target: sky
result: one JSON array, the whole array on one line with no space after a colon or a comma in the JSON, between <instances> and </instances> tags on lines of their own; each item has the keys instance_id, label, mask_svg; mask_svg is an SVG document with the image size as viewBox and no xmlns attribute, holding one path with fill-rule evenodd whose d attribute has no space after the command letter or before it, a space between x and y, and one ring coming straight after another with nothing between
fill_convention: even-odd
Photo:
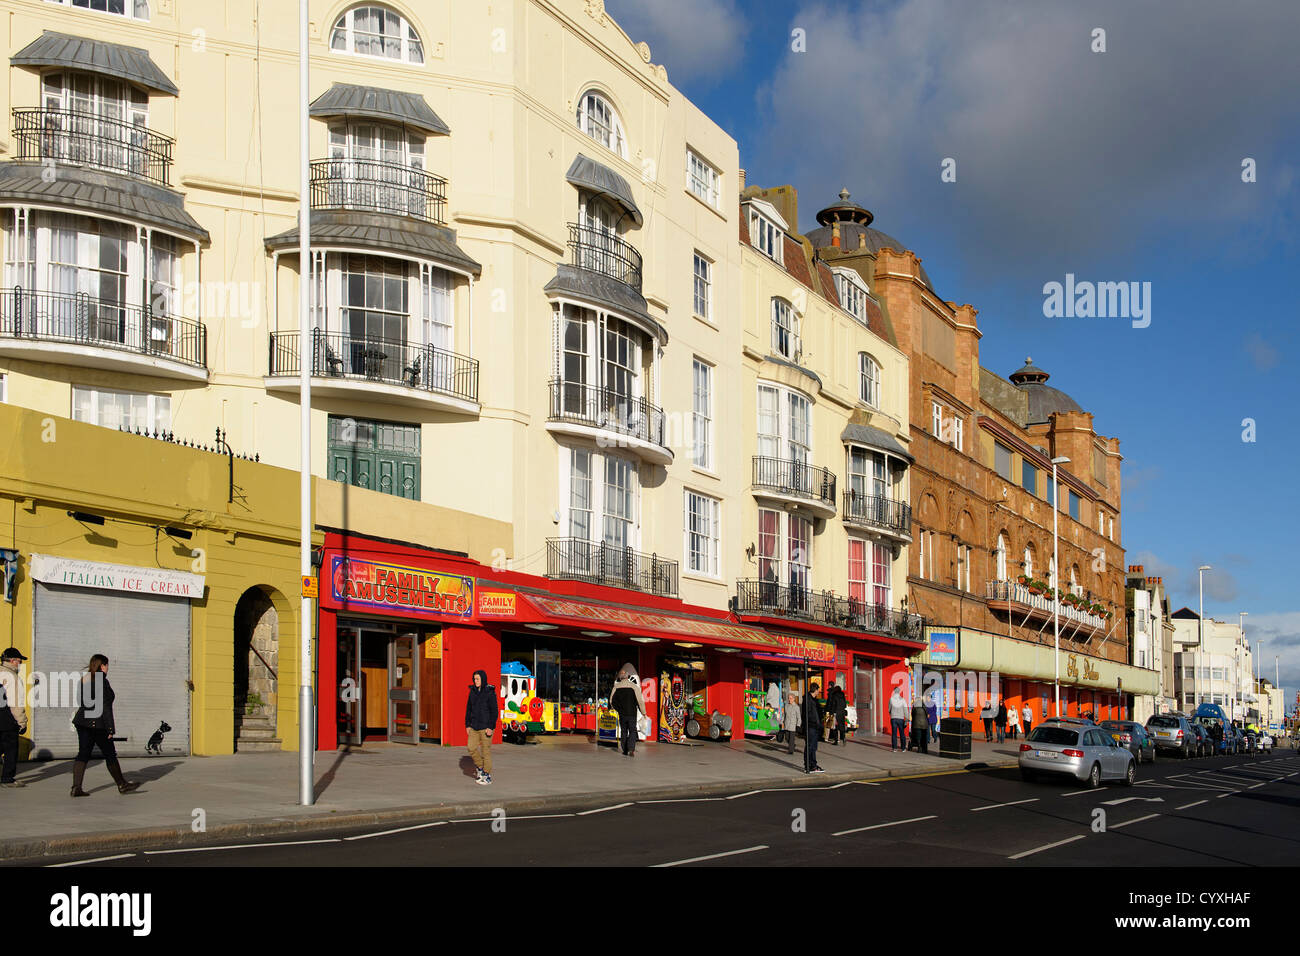
<instances>
[{"instance_id":1,"label":"sky","mask_svg":"<svg viewBox=\"0 0 1300 956\"><path fill-rule=\"evenodd\" d=\"M1291 367L1297 352L1297 296L1290 280L1300 274L1300 63L1292 52L1300 21L1296 0L1089 0L876 0L813 2L762 0L606 0L606 9L635 42L646 41L676 87L737 140L749 184L796 186L803 232L843 186L875 215L874 227L897 237L921 258L941 297L979 309L981 364L1005 377L1030 358L1094 417L1097 432L1121 439L1125 561L1164 577L1173 609L1198 606L1197 568L1205 563L1205 616L1234 622L1246 610L1245 629L1271 680L1276 656L1290 711L1300 684L1300 590L1292 581L1300 505L1296 487L1300 378ZM1082 281L1139 283L1146 316L1075 317L1046 314L1044 286Z\"/></svg>"}]
</instances>

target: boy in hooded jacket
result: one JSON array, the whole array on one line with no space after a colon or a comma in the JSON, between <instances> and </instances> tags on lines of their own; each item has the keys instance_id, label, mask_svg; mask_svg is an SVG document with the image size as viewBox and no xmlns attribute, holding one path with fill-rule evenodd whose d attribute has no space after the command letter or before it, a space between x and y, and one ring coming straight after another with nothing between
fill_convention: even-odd
<instances>
[{"instance_id":1,"label":"boy in hooded jacket","mask_svg":"<svg viewBox=\"0 0 1300 956\"><path fill-rule=\"evenodd\" d=\"M476 783L483 785L491 784L492 759L490 749L499 712L495 687L487 682L487 673L481 669L474 672L473 682L468 691L465 720L468 740L468 751L477 768Z\"/></svg>"}]
</instances>

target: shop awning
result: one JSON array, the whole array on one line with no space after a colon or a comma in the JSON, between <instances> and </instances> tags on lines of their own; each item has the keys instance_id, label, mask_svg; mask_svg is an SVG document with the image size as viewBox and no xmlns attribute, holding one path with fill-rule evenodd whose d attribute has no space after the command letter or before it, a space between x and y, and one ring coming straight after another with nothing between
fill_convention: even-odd
<instances>
[{"instance_id":1,"label":"shop awning","mask_svg":"<svg viewBox=\"0 0 1300 956\"><path fill-rule=\"evenodd\" d=\"M761 629L722 620L657 610L522 592L512 620L521 623L545 623L590 630L594 629L607 630L616 635L654 637L665 642L681 641L767 653L778 653L785 647L780 640Z\"/></svg>"}]
</instances>

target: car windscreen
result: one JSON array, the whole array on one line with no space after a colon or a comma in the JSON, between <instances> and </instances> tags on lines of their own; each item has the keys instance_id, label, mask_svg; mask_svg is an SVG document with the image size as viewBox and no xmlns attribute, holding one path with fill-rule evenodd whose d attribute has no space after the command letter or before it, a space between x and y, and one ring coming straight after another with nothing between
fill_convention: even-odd
<instances>
[{"instance_id":1,"label":"car windscreen","mask_svg":"<svg viewBox=\"0 0 1300 956\"><path fill-rule=\"evenodd\" d=\"M1050 726L1036 728L1031 732L1028 741L1047 744L1068 746L1077 744L1080 736L1076 731L1063 728Z\"/></svg>"},{"instance_id":2,"label":"car windscreen","mask_svg":"<svg viewBox=\"0 0 1300 956\"><path fill-rule=\"evenodd\" d=\"M1176 728L1180 726L1178 718L1163 716L1154 716L1148 722L1149 726L1169 728Z\"/></svg>"}]
</instances>

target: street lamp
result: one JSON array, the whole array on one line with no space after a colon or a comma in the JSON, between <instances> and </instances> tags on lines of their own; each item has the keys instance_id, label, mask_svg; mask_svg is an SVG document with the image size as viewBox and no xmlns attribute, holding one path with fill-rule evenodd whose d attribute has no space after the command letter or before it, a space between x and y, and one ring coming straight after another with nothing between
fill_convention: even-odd
<instances>
[{"instance_id":1,"label":"street lamp","mask_svg":"<svg viewBox=\"0 0 1300 956\"><path fill-rule=\"evenodd\" d=\"M1255 659L1253 663L1255 695L1258 703L1261 692L1259 676L1260 664L1259 665L1260 655L1260 647L1265 639L1258 639L1256 643L1256 648Z\"/></svg>"},{"instance_id":2,"label":"street lamp","mask_svg":"<svg viewBox=\"0 0 1300 956\"><path fill-rule=\"evenodd\" d=\"M1055 716L1061 717L1060 700L1059 619L1060 598L1059 593L1059 534L1058 530L1059 510L1059 500L1058 465L1070 463L1071 459L1067 457L1057 457L1052 459L1053 505L1053 579L1051 584L1054 598L1053 613L1054 635L1055 685Z\"/></svg>"},{"instance_id":3,"label":"street lamp","mask_svg":"<svg viewBox=\"0 0 1300 956\"><path fill-rule=\"evenodd\" d=\"M1239 634L1238 651L1234 655L1234 696L1239 699L1241 695L1239 667L1240 647L1241 643L1245 642L1244 633L1244 617L1249 615L1249 612L1239 612ZM1247 650L1249 649L1247 641L1246 643ZM1234 705L1234 710L1238 709ZM1244 717L1244 713L1240 716Z\"/></svg>"},{"instance_id":4,"label":"street lamp","mask_svg":"<svg viewBox=\"0 0 1300 956\"><path fill-rule=\"evenodd\" d=\"M303 581L300 610L299 685L299 804L305 806L314 805L314 753L315 739L311 652L312 648L312 605L306 585L311 573L311 462L310 429L311 425L310 348L309 336L311 284L309 174L309 19L308 0L299 0L299 181L299 284L298 307L299 316L300 412L300 571Z\"/></svg>"},{"instance_id":5,"label":"street lamp","mask_svg":"<svg viewBox=\"0 0 1300 956\"><path fill-rule=\"evenodd\" d=\"M1197 649L1194 655L1194 682L1193 686L1194 702L1198 707L1200 703L1200 673L1199 660L1203 645L1203 572L1212 570L1212 566L1204 565L1198 568L1199 600L1198 627L1198 638Z\"/></svg>"}]
</instances>

